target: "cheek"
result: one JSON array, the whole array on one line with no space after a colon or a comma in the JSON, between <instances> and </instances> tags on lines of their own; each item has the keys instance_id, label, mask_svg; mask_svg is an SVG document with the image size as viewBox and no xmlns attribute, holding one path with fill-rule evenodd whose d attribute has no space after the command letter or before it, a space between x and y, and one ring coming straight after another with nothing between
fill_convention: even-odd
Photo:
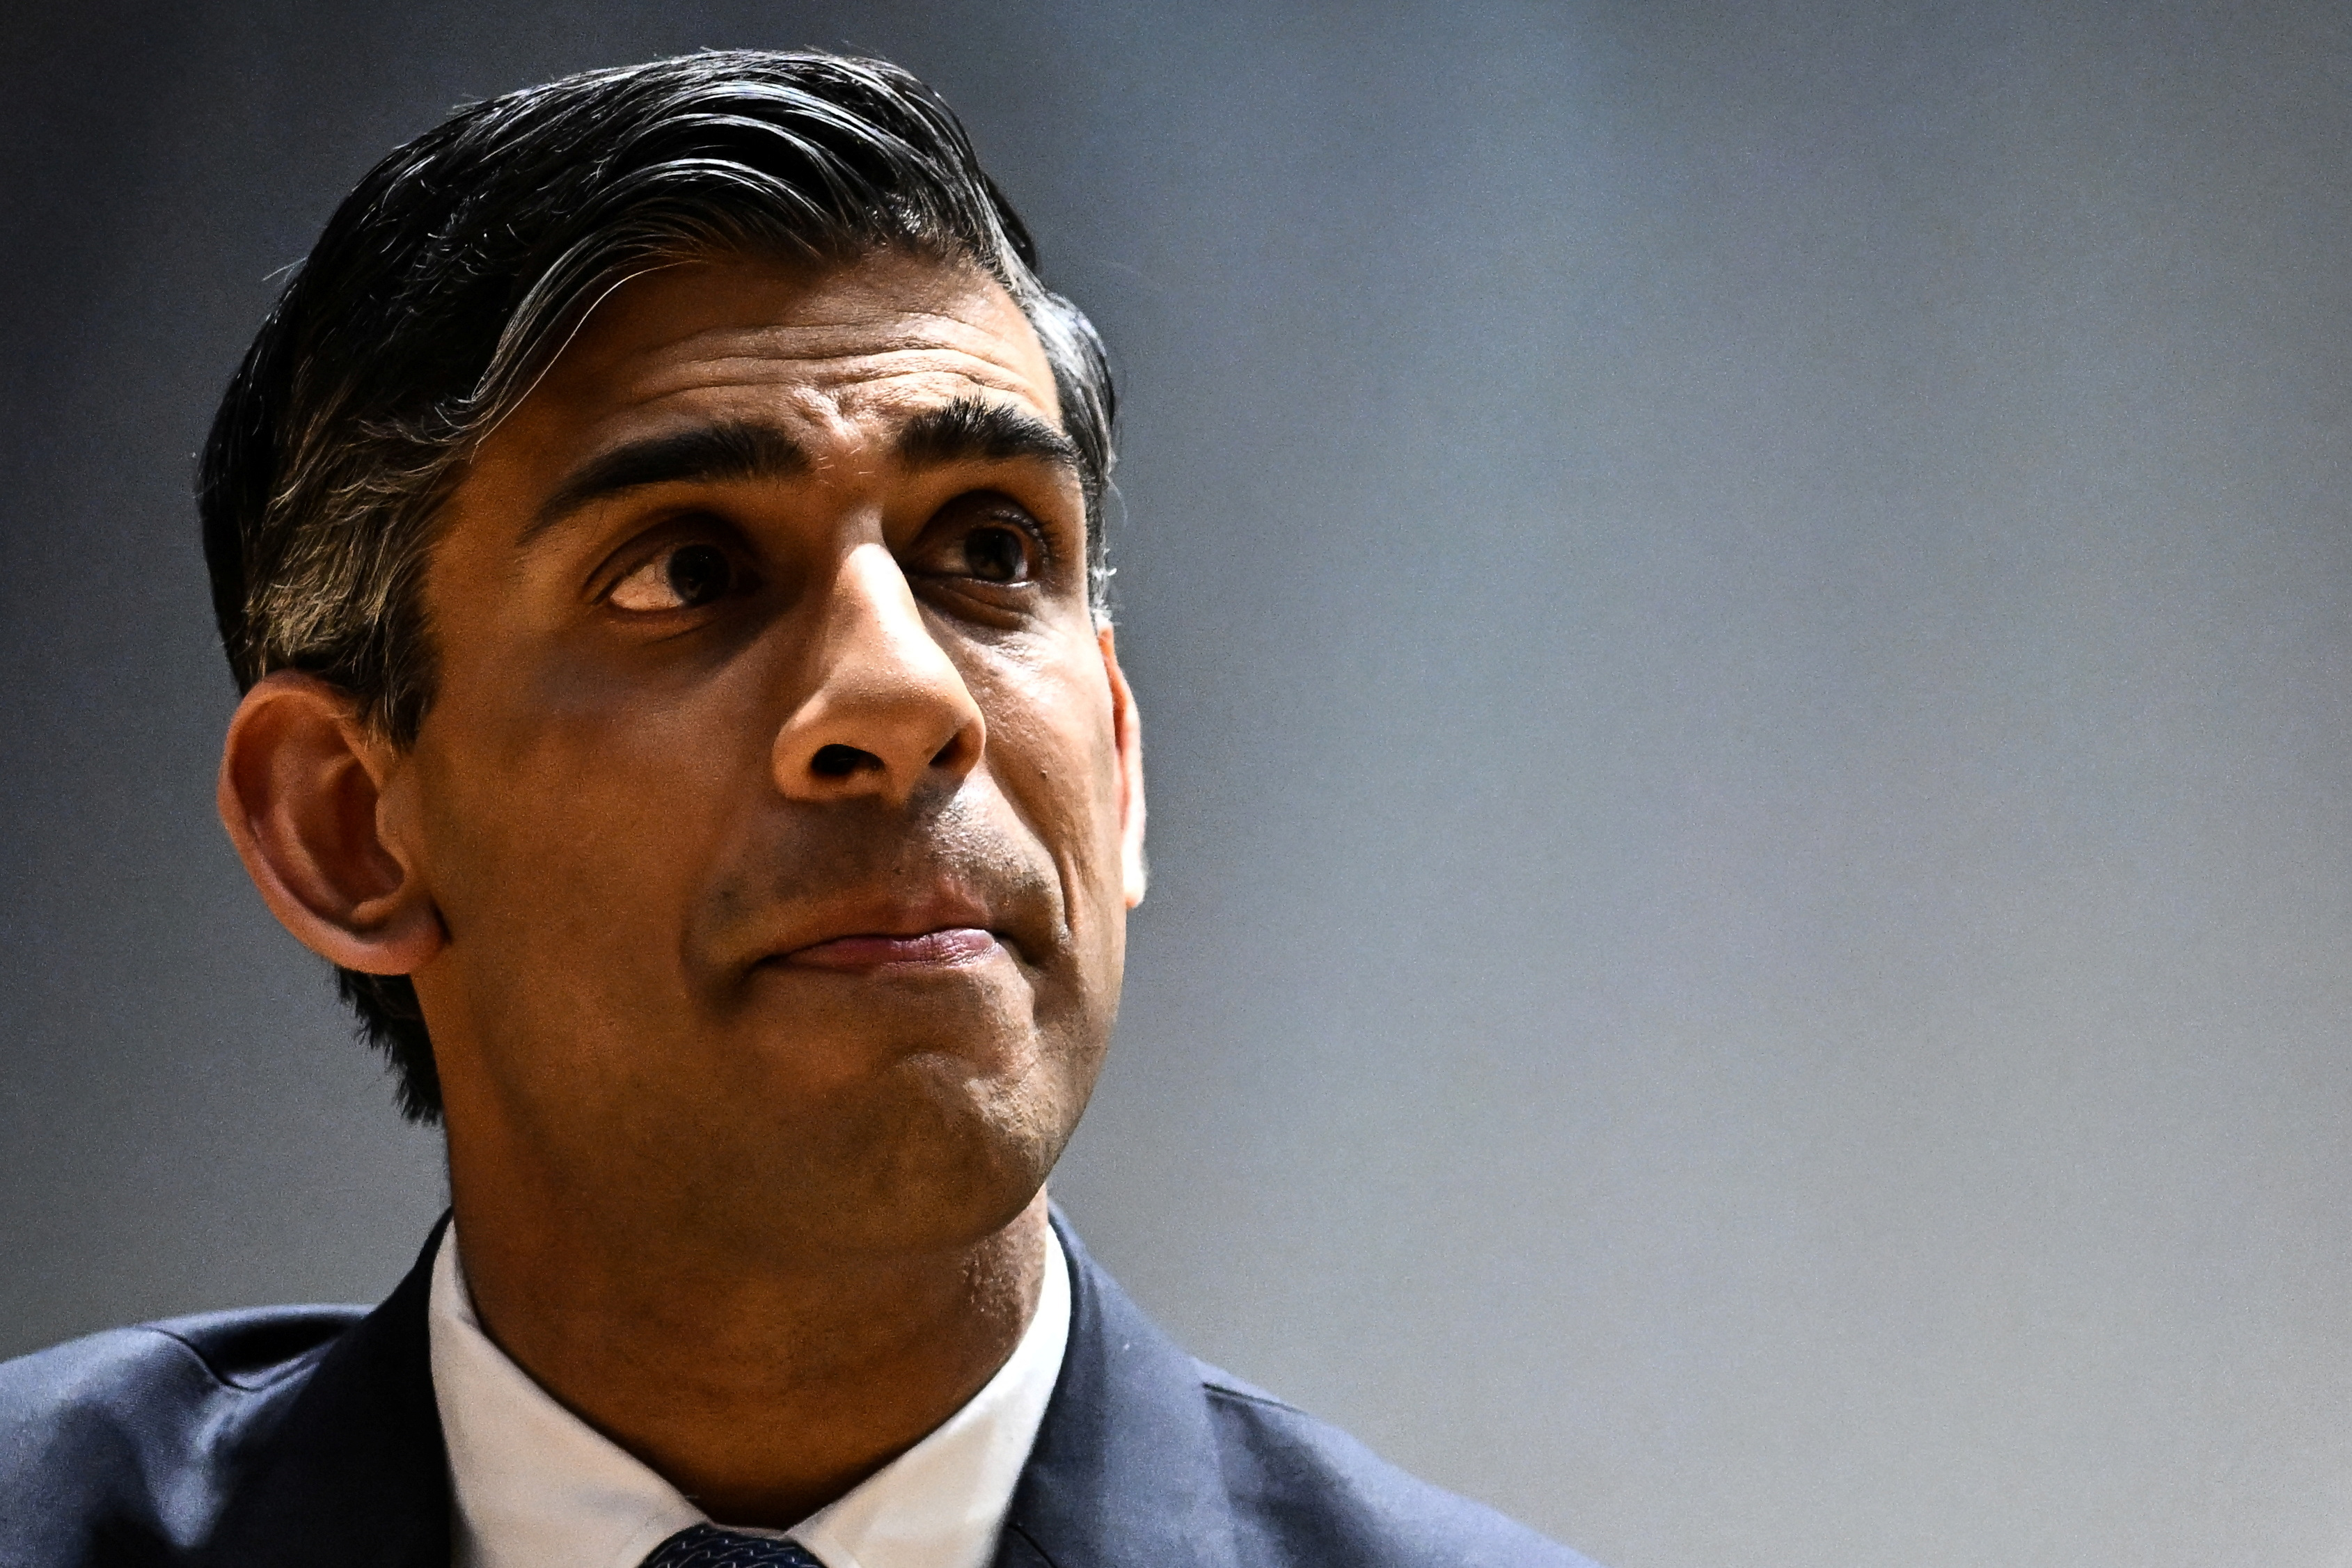
<instances>
[{"instance_id":1,"label":"cheek","mask_svg":"<svg viewBox=\"0 0 2352 1568\"><path fill-rule=\"evenodd\" d=\"M431 879L456 942L507 949L506 957L572 969L606 967L621 948L633 967L675 951L677 943L646 928L667 919L673 925L693 880L722 832L730 779L743 764L709 745L708 737L741 728L714 722L709 699L642 705L580 700L578 690L553 703L524 679L512 701L467 701L464 692L427 721L435 743L426 783L435 831Z\"/></svg>"},{"instance_id":2,"label":"cheek","mask_svg":"<svg viewBox=\"0 0 2352 1568\"><path fill-rule=\"evenodd\" d=\"M1071 658L1045 666L1001 672L988 689L976 692L989 724L992 772L1013 807L1061 866L1069 894L1092 906L1107 893L1118 895L1118 772L1108 690L1097 658Z\"/></svg>"}]
</instances>

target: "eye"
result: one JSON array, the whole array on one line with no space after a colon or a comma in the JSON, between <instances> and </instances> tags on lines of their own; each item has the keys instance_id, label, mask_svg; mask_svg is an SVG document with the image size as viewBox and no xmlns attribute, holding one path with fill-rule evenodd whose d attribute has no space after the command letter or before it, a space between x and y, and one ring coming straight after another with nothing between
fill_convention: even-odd
<instances>
[{"instance_id":1,"label":"eye","mask_svg":"<svg viewBox=\"0 0 2352 1568\"><path fill-rule=\"evenodd\" d=\"M990 522L975 528L964 536L962 546L963 563L971 575L990 583L1010 584L1027 581L1032 574L1032 539L1026 532L1010 524Z\"/></svg>"},{"instance_id":2,"label":"eye","mask_svg":"<svg viewBox=\"0 0 2352 1568\"><path fill-rule=\"evenodd\" d=\"M739 586L740 574L726 551L712 544L697 542L679 545L662 551L622 578L608 592L608 601L618 609L635 612L660 612L703 607L725 596Z\"/></svg>"}]
</instances>

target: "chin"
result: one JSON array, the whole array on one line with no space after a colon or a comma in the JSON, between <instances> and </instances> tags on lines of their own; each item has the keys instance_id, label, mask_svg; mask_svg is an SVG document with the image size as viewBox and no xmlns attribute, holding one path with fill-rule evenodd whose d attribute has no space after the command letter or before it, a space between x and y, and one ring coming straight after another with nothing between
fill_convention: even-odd
<instances>
[{"instance_id":1,"label":"chin","mask_svg":"<svg viewBox=\"0 0 2352 1568\"><path fill-rule=\"evenodd\" d=\"M906 1246L968 1244L1004 1228L1033 1203L1074 1129L1078 1108L1057 1085L1037 1073L1005 1082L951 1071L957 1063L942 1062L938 1075L899 1105L884 1137L867 1147L863 1180L855 1190L860 1229L870 1226L874 1239Z\"/></svg>"},{"instance_id":2,"label":"chin","mask_svg":"<svg viewBox=\"0 0 2352 1568\"><path fill-rule=\"evenodd\" d=\"M1034 1201L1072 1132L1092 1081L1091 1061L1079 1072L1041 1052L1033 1040L1008 1041L978 1053L919 1048L891 1052L880 1071L816 1094L780 1088L767 1103L790 1109L749 1134L740 1158L729 1158L715 1138L699 1154L719 1166L702 1173L698 1222L735 1228L742 1244L803 1254L814 1245L852 1252L923 1252L968 1247L1006 1228Z\"/></svg>"}]
</instances>

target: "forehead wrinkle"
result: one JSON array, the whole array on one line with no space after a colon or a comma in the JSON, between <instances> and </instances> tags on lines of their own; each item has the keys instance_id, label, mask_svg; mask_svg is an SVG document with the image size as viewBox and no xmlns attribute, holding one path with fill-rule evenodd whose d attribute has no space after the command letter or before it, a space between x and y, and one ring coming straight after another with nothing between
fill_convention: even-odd
<instances>
[{"instance_id":1,"label":"forehead wrinkle","mask_svg":"<svg viewBox=\"0 0 2352 1568\"><path fill-rule=\"evenodd\" d=\"M638 405L668 396L733 388L768 388L798 383L828 389L849 384L875 384L929 376L950 376L978 387L1036 401L1041 388L1017 366L956 350L908 350L890 352L782 358L771 355L744 355L700 359L649 368L626 401Z\"/></svg>"},{"instance_id":2,"label":"forehead wrinkle","mask_svg":"<svg viewBox=\"0 0 2352 1568\"><path fill-rule=\"evenodd\" d=\"M1035 384L1041 371L1050 382L1050 370L1025 319L1015 315L1006 323L977 322L954 315L900 309L851 320L712 326L643 351L637 357L657 379L667 369L727 367L736 372L769 366L780 371L887 365L896 361L962 361L984 365L1017 384ZM1017 323L1017 334L1003 330Z\"/></svg>"},{"instance_id":3,"label":"forehead wrinkle","mask_svg":"<svg viewBox=\"0 0 2352 1568\"><path fill-rule=\"evenodd\" d=\"M665 343L662 351L695 353L704 342L742 342L758 351L794 358L835 357L824 351L827 342L847 340L883 352L909 349L934 348L979 352L982 347L1034 348L1043 352L1025 317L1010 308L1003 322L947 312L896 306L834 319L798 319L712 324ZM812 342L817 352L795 345Z\"/></svg>"},{"instance_id":4,"label":"forehead wrinkle","mask_svg":"<svg viewBox=\"0 0 2352 1568\"><path fill-rule=\"evenodd\" d=\"M697 423L745 418L795 428L816 472L891 447L909 421L966 400L1009 403L1060 429L1057 402L1038 402L1031 388L974 372L979 367L966 361L905 367L889 375L847 375L814 379L804 374L781 375L770 382L707 375L640 391L616 412L631 425L676 412Z\"/></svg>"},{"instance_id":5,"label":"forehead wrinkle","mask_svg":"<svg viewBox=\"0 0 2352 1568\"><path fill-rule=\"evenodd\" d=\"M715 324L675 341L680 347L709 338L744 337L760 339L796 335L850 334L878 339L886 345L953 339L1008 340L1002 325L1018 324L1013 339L1033 333L1026 318L1008 301L1003 324L985 319L1000 313L989 308L970 315L926 308L895 301L863 311L851 310L836 318L820 317L750 325L742 323ZM928 324L938 329L930 335L918 329Z\"/></svg>"},{"instance_id":6,"label":"forehead wrinkle","mask_svg":"<svg viewBox=\"0 0 2352 1568\"><path fill-rule=\"evenodd\" d=\"M809 437L803 444L813 457L829 446L853 452L878 440L887 444L908 422L983 393L979 401L1011 403L1058 428L1057 410L1051 405L1041 408L1019 388L1005 388L960 371L927 371L921 377L857 378L814 385L798 378L776 383L746 383L737 379L700 382L644 393L614 412L641 418L666 414L664 404L706 392L758 393L749 413L733 397L715 400L706 407L698 398L679 411L693 423L751 422L806 428Z\"/></svg>"},{"instance_id":7,"label":"forehead wrinkle","mask_svg":"<svg viewBox=\"0 0 2352 1568\"><path fill-rule=\"evenodd\" d=\"M968 296L940 310L896 299L823 301L833 308L816 319L738 319L709 323L678 336L638 343L580 361L568 402L609 434L673 420L776 422L803 431L811 455L822 468L892 437L898 425L929 409L964 399L1006 400L1060 424L1059 392L1031 325L1010 300Z\"/></svg>"}]
</instances>

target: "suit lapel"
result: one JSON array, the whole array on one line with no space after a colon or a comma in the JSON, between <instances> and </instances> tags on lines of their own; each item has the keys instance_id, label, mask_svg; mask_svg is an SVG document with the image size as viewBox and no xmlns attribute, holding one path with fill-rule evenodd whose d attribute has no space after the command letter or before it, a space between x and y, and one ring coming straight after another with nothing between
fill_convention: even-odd
<instances>
[{"instance_id":1,"label":"suit lapel","mask_svg":"<svg viewBox=\"0 0 2352 1568\"><path fill-rule=\"evenodd\" d=\"M431 1376L426 1311L432 1261L447 1221L445 1216L416 1264L391 1296L333 1343L271 1431L257 1436L249 1478L238 1490L201 1563L229 1568L448 1568L451 1547L446 1459Z\"/></svg>"},{"instance_id":2,"label":"suit lapel","mask_svg":"<svg viewBox=\"0 0 2352 1568\"><path fill-rule=\"evenodd\" d=\"M1197 1364L1157 1328L1093 1262L1057 1212L1054 1223L1069 1260L1073 1289L1070 1335L1059 1379L1013 1502L995 1563L997 1568L1230 1568L1235 1563L1232 1517Z\"/></svg>"},{"instance_id":3,"label":"suit lapel","mask_svg":"<svg viewBox=\"0 0 2352 1568\"><path fill-rule=\"evenodd\" d=\"M1233 1522L1197 1365L1124 1295L1056 1214L1054 1220L1071 1269L1073 1316L1062 1371L1010 1511L995 1568L1235 1568ZM426 1312L432 1263L446 1218L398 1289L332 1345L272 1429L255 1436L249 1472L199 1562L208 1568L446 1568L452 1557L447 1463L432 1384Z\"/></svg>"}]
</instances>

